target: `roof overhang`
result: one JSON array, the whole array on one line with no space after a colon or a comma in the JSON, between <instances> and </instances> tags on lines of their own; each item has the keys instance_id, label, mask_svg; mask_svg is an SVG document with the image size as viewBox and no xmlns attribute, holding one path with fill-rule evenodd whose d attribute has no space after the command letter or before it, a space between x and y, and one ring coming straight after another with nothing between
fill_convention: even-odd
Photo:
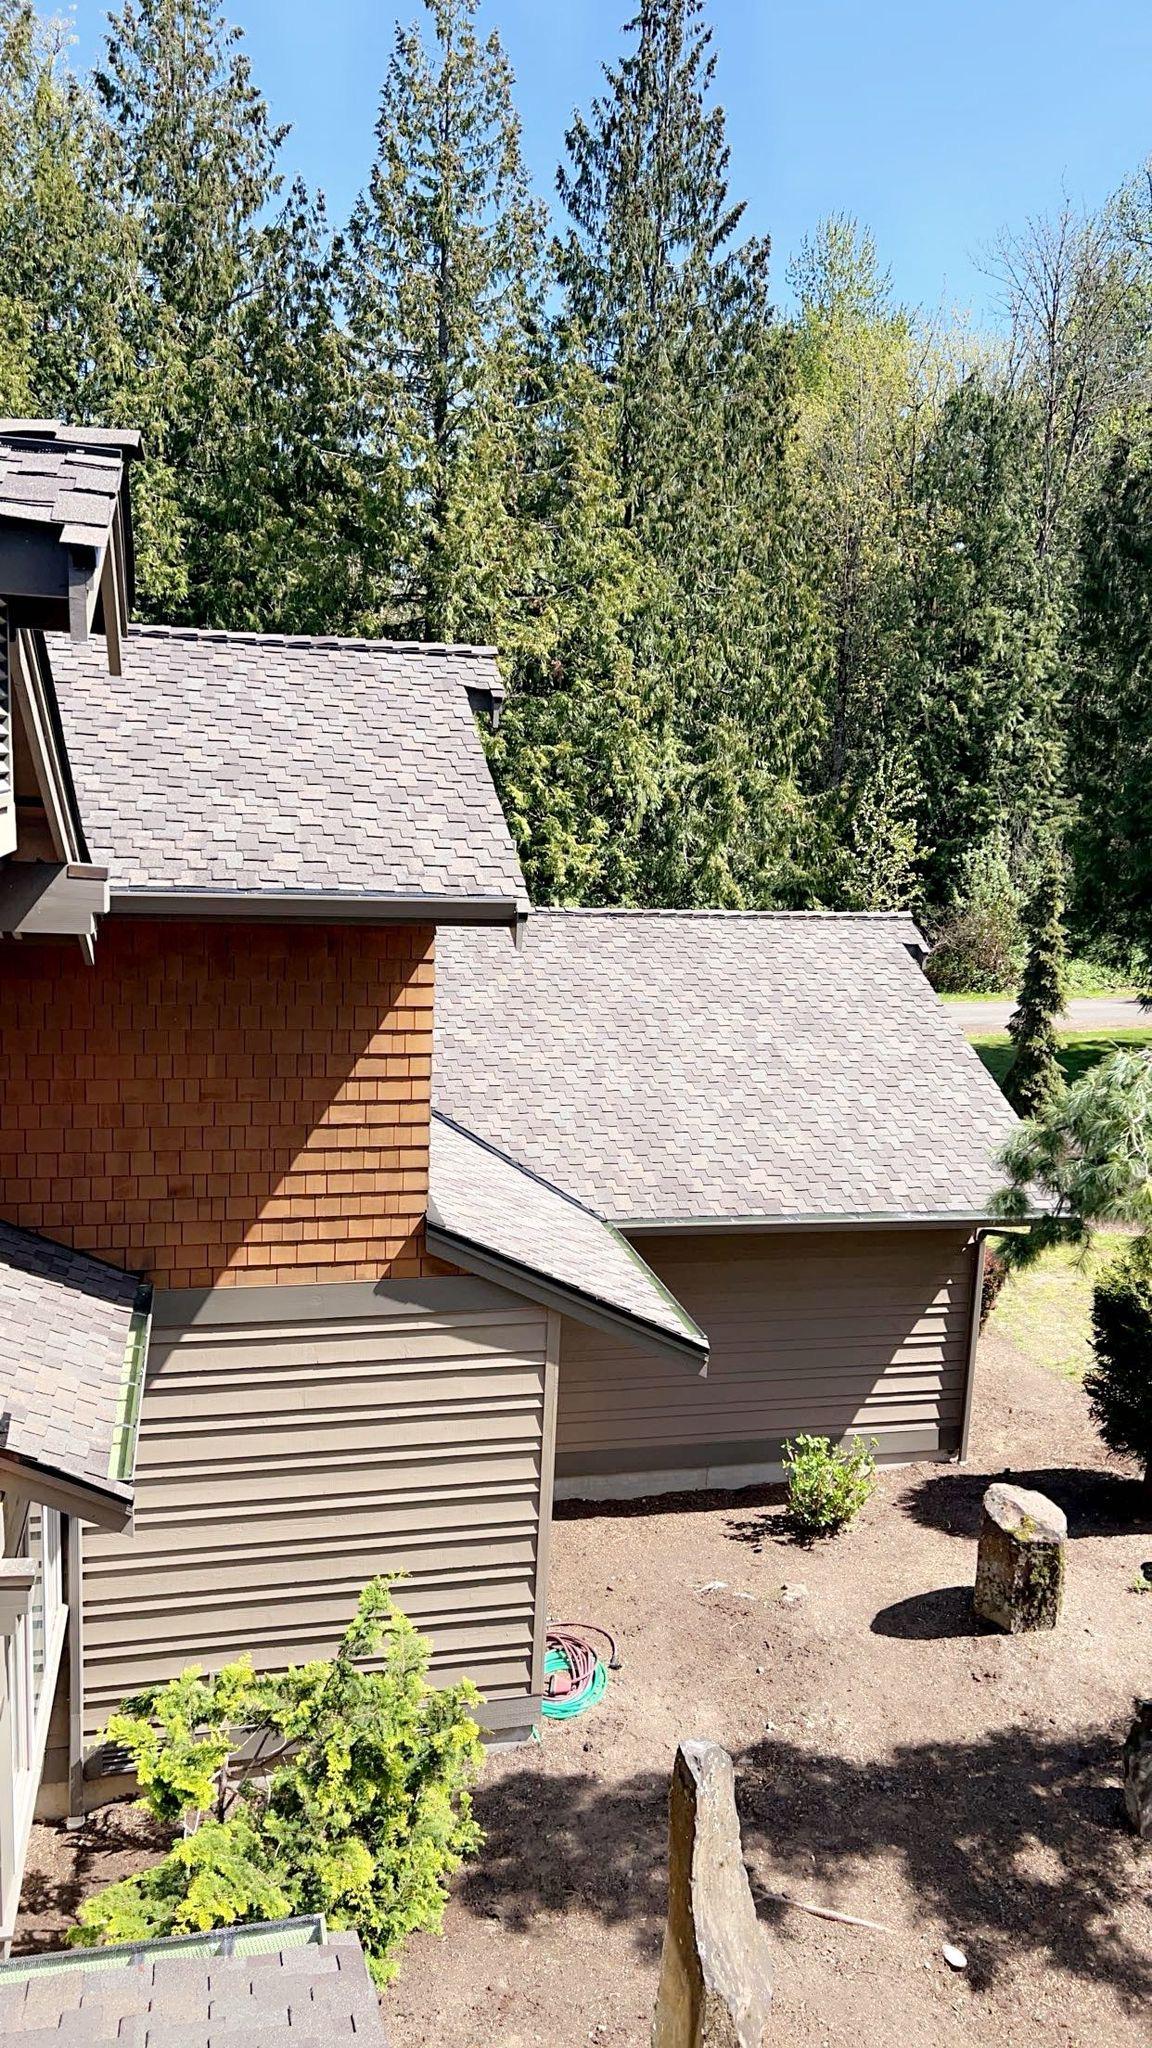
<instances>
[{"instance_id":1,"label":"roof overhang","mask_svg":"<svg viewBox=\"0 0 1152 2048\"><path fill-rule=\"evenodd\" d=\"M507 897L447 897L414 893L237 891L152 889L147 888L111 889L110 906L112 914L165 918L341 924L378 924L394 923L503 926L517 930L530 913L526 900Z\"/></svg>"},{"instance_id":2,"label":"roof overhang","mask_svg":"<svg viewBox=\"0 0 1152 2048\"><path fill-rule=\"evenodd\" d=\"M903 1212L874 1212L831 1215L823 1213L787 1215L714 1215L615 1219L617 1228L630 1239L638 1236L676 1233L715 1234L739 1232L766 1233L789 1231L833 1231L879 1229L930 1229L951 1228L973 1230L1004 1221L986 1212L932 1212L913 1215Z\"/></svg>"},{"instance_id":3,"label":"roof overhang","mask_svg":"<svg viewBox=\"0 0 1152 2048\"><path fill-rule=\"evenodd\" d=\"M108 869L85 864L13 860L0 867L0 935L14 937L51 936L77 936L91 945L95 939L97 918L107 913L109 905Z\"/></svg>"},{"instance_id":4,"label":"roof overhang","mask_svg":"<svg viewBox=\"0 0 1152 2048\"><path fill-rule=\"evenodd\" d=\"M90 1524L116 1532L131 1528L134 1496L132 1487L101 1487L55 1471L43 1464L21 1459L0 1448L0 1490L73 1516Z\"/></svg>"},{"instance_id":5,"label":"roof overhang","mask_svg":"<svg viewBox=\"0 0 1152 2048\"><path fill-rule=\"evenodd\" d=\"M23 516L20 499L39 495L21 482L0 511L0 587L8 601L13 626L67 632L73 640L84 641L95 631L104 634L111 673L122 673L122 641L127 630L133 596L135 571L128 473L130 462L140 454L140 435L134 431L65 426L51 420L0 420L0 445L6 444L25 468L45 464L64 488L61 499L53 501L49 476L47 500Z\"/></svg>"},{"instance_id":6,"label":"roof overhang","mask_svg":"<svg viewBox=\"0 0 1152 2048\"><path fill-rule=\"evenodd\" d=\"M426 1239L429 1252L466 1271L534 1301L548 1309L626 1339L629 1343L673 1358L678 1364L688 1364L700 1377L707 1377L708 1343L702 1332L698 1340L683 1339L623 1312L574 1287L563 1285L516 1261L499 1254L437 1224L430 1209L426 1224Z\"/></svg>"}]
</instances>

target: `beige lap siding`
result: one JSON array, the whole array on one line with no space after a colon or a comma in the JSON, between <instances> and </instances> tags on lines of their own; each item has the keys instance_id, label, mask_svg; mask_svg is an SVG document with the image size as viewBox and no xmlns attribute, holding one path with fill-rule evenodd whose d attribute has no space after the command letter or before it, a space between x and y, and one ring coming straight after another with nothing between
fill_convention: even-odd
<instances>
[{"instance_id":1,"label":"beige lap siding","mask_svg":"<svg viewBox=\"0 0 1152 2048\"><path fill-rule=\"evenodd\" d=\"M492 1700L524 1700L535 1689L534 1642L544 1619L539 1524L548 1514L554 1365L548 1363L548 1314L486 1283L462 1278L394 1283L390 1288L290 1288L217 1292L200 1323L174 1322L162 1296L153 1334L139 1448L134 1534L85 1536L85 1733L89 1742L127 1691L195 1664L216 1668L247 1649L262 1669L331 1653L368 1577L401 1569L400 1603L434 1642L434 1671L443 1679L468 1674ZM266 1321L240 1320L258 1296Z\"/></svg>"},{"instance_id":2,"label":"beige lap siding","mask_svg":"<svg viewBox=\"0 0 1152 2048\"><path fill-rule=\"evenodd\" d=\"M651 1354L566 1320L563 1326L557 1440L557 1486L563 1492L577 1475L667 1471L691 1473L703 1485L705 1469L775 1464L784 1438L804 1430L838 1439L855 1432L877 1439L883 1456L909 1457L957 1449L962 1426L975 1249L963 1229L643 1235L636 1240L644 1256L707 1333L711 1343L708 1377L700 1380Z\"/></svg>"}]
</instances>

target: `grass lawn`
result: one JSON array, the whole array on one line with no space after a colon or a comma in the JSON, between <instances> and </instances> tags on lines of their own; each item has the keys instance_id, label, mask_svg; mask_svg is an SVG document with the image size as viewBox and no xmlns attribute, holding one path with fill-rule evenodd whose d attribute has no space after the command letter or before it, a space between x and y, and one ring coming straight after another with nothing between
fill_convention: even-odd
<instances>
[{"instance_id":1,"label":"grass lawn","mask_svg":"<svg viewBox=\"0 0 1152 2048\"><path fill-rule=\"evenodd\" d=\"M1090 1316L1092 1289L1098 1271L1116 1254L1124 1240L1121 1232L1101 1232L1086 1258L1067 1247L1052 1248L1034 1267L1009 1275L986 1327L989 1335L1004 1338L1027 1362L1058 1374L1063 1379L1078 1382L1091 1362Z\"/></svg>"},{"instance_id":2,"label":"grass lawn","mask_svg":"<svg viewBox=\"0 0 1152 2048\"><path fill-rule=\"evenodd\" d=\"M1152 1048L1152 1024L1103 1032L1073 1030L1061 1033L1061 1065L1067 1080L1075 1080L1112 1052L1124 1048ZM995 1079L1002 1085L1012 1056L1012 1045L1007 1033L972 1034L970 1041Z\"/></svg>"}]
</instances>

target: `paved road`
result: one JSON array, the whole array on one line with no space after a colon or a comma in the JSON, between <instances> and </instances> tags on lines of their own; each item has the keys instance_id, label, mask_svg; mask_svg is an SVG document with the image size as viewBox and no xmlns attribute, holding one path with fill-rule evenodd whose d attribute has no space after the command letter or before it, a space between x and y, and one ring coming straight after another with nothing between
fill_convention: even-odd
<instances>
[{"instance_id":1,"label":"paved road","mask_svg":"<svg viewBox=\"0 0 1152 2048\"><path fill-rule=\"evenodd\" d=\"M1152 1012L1142 1010L1135 998L1101 997L1080 997L1070 1001L1062 1023L1065 1029L1105 1032L1122 1028L1152 1028ZM968 1034L978 1034L1005 1031L1015 1003L997 998L946 1003L945 1008Z\"/></svg>"}]
</instances>

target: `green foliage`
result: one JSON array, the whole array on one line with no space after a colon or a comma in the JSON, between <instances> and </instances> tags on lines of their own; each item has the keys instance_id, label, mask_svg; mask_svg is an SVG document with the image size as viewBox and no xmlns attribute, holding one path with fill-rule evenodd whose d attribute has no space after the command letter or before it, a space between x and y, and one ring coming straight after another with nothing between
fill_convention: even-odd
<instances>
[{"instance_id":1,"label":"green foliage","mask_svg":"<svg viewBox=\"0 0 1152 2048\"><path fill-rule=\"evenodd\" d=\"M793 264L793 317L772 307L767 238L750 235L734 189L705 0L639 0L600 93L569 127L553 236L523 160L513 78L498 36L478 30L476 0L426 0L419 28L398 28L381 90L372 171L345 231L332 236L320 201L285 174L287 133L272 120L238 35L213 0L117 0L93 77L70 72L67 34L31 0L0 0L0 409L140 426L147 452L133 474L140 613L188 624L492 641L509 684L505 723L489 755L537 901L915 910L935 933L939 986L1012 986L1019 966L1018 906L973 887L973 870L1003 860L1013 889L1031 883L1037 848L1058 831L1070 848L1069 927L1078 942L1152 958L1150 358L1152 354L1152 181L1140 176L1097 216L1035 222L998 255L1011 342L992 348L898 303L869 231L842 213L819 224Z\"/></svg>"},{"instance_id":2,"label":"green foliage","mask_svg":"<svg viewBox=\"0 0 1152 2048\"><path fill-rule=\"evenodd\" d=\"M194 1670L127 1702L106 1732L133 1757L145 1807L165 1825L182 1824L185 1832L160 1863L95 1895L82 1906L74 1938L85 1944L131 1940L289 1914L324 1913L333 1927L357 1927L377 1981L388 1981L408 1933L440 1925L449 1877L481 1842L469 1795L483 1754L471 1710L480 1697L468 1681L438 1690L427 1682L430 1646L393 1602L385 1578L367 1585L335 1658L258 1676L246 1658L207 1678Z\"/></svg>"},{"instance_id":3,"label":"green foliage","mask_svg":"<svg viewBox=\"0 0 1152 2048\"><path fill-rule=\"evenodd\" d=\"M1117 1051L1090 1070L1070 1087L1054 1095L1041 1115L1024 1124L1003 1149L998 1162L1007 1179L993 1200L994 1213L1009 1223L1022 1223L1033 1218L1029 1232L1005 1238L1002 1251L1011 1264L1030 1264L1052 1243L1090 1247L1095 1229L1108 1223L1147 1227L1152 1221L1152 1059L1138 1052Z\"/></svg>"},{"instance_id":4,"label":"green foliage","mask_svg":"<svg viewBox=\"0 0 1152 2048\"><path fill-rule=\"evenodd\" d=\"M1074 767L1079 800L1077 842L1081 908L1095 933L1113 933L1152 956L1152 602L1152 434L1145 418L1134 436L1121 438L1109 458L1087 518L1080 588L1080 654L1074 699Z\"/></svg>"},{"instance_id":5,"label":"green foliage","mask_svg":"<svg viewBox=\"0 0 1152 2048\"><path fill-rule=\"evenodd\" d=\"M645 0L627 30L627 48L588 114L574 117L558 184L568 223L556 249L566 320L586 338L590 363L613 393L616 492L636 553L639 600L623 630L648 734L644 803L631 862L633 902L693 905L769 904L794 894L809 825L799 778L814 752L813 701L808 672L807 599L799 578L786 450L794 416L795 362L790 338L771 317L765 241L739 238L744 207L729 193L724 115L714 96L714 60L701 0Z\"/></svg>"},{"instance_id":6,"label":"green foliage","mask_svg":"<svg viewBox=\"0 0 1152 2048\"><path fill-rule=\"evenodd\" d=\"M1021 936L1020 895L1013 881L1002 840L994 838L967 853L960 862L958 881L949 910L938 929L927 970L934 986L942 993L995 993L1012 983Z\"/></svg>"},{"instance_id":7,"label":"green foliage","mask_svg":"<svg viewBox=\"0 0 1152 2048\"><path fill-rule=\"evenodd\" d=\"M1017 1007L1008 1024L1015 1053L1004 1083L1005 1092L1014 1109L1023 1117L1041 1116L1063 1086L1056 1022L1064 1010L1067 996L1065 967L1066 949L1063 924L1063 862L1055 848L1046 860L1027 910L1028 953Z\"/></svg>"},{"instance_id":8,"label":"green foliage","mask_svg":"<svg viewBox=\"0 0 1152 2048\"><path fill-rule=\"evenodd\" d=\"M1107 1447L1119 1455L1139 1460L1147 1482L1152 1483L1152 1238L1141 1236L1103 1273L1093 1293L1092 1321L1094 1364L1084 1381L1093 1418Z\"/></svg>"},{"instance_id":9,"label":"green foliage","mask_svg":"<svg viewBox=\"0 0 1152 2048\"><path fill-rule=\"evenodd\" d=\"M83 1946L145 1941L252 1921L289 1917L296 1908L272 1871L261 1831L242 1810L226 1821L205 1818L195 1831L179 1839L160 1862L139 1874L109 1885L82 1902L72 1940Z\"/></svg>"},{"instance_id":10,"label":"green foliage","mask_svg":"<svg viewBox=\"0 0 1152 2048\"><path fill-rule=\"evenodd\" d=\"M790 1518L795 1529L805 1538L834 1534L849 1524L866 1504L876 1487L875 1445L869 1446L855 1436L846 1447L837 1447L828 1438L802 1434L784 1446L784 1462Z\"/></svg>"},{"instance_id":11,"label":"green foliage","mask_svg":"<svg viewBox=\"0 0 1152 2048\"><path fill-rule=\"evenodd\" d=\"M544 218L528 189L508 62L495 32L481 42L474 25L476 0L428 0L430 46L416 29L398 28L379 106L376 155L366 192L354 210L342 262L361 448L365 463L363 611L368 628L432 639L503 640L513 585L532 568L538 537L524 528L519 503L521 463L530 416L527 389L529 332L540 319Z\"/></svg>"}]
</instances>

